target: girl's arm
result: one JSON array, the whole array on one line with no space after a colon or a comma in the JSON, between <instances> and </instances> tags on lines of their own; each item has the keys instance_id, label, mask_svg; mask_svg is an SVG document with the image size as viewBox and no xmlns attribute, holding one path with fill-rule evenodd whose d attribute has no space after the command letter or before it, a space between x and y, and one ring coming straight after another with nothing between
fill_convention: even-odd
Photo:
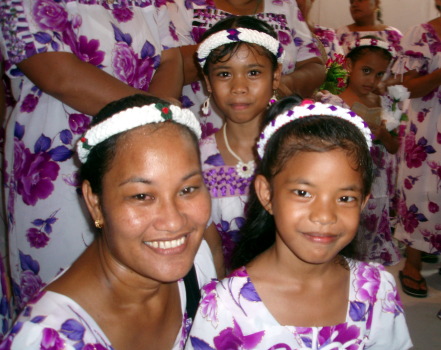
<instances>
[{"instance_id":1,"label":"girl's arm","mask_svg":"<svg viewBox=\"0 0 441 350\"><path fill-rule=\"evenodd\" d=\"M404 74L404 78L403 85L411 92L410 98L417 98L425 96L435 89L441 85L441 69L438 69L427 75L421 75L415 70L410 71Z\"/></svg>"},{"instance_id":2,"label":"girl's arm","mask_svg":"<svg viewBox=\"0 0 441 350\"><path fill-rule=\"evenodd\" d=\"M188 45L179 47L182 57L183 61L184 79L184 85L187 85L199 80L203 80L199 67L196 61L196 52L198 45Z\"/></svg>"},{"instance_id":3,"label":"girl's arm","mask_svg":"<svg viewBox=\"0 0 441 350\"><path fill-rule=\"evenodd\" d=\"M311 97L316 89L322 84L325 78L325 67L319 57L313 57L296 63L295 69L291 74L282 75L281 87L279 87L282 96L289 95L296 93L305 98ZM286 87L290 92L288 94L285 89Z\"/></svg>"},{"instance_id":4,"label":"girl's arm","mask_svg":"<svg viewBox=\"0 0 441 350\"><path fill-rule=\"evenodd\" d=\"M79 60L75 55L65 52L49 52L34 55L24 60L18 64L19 69L37 86L43 91L80 112L89 115L94 115L109 102L134 94L138 93L150 95L146 92L132 87L120 81L93 65Z\"/></svg>"},{"instance_id":5,"label":"girl's arm","mask_svg":"<svg viewBox=\"0 0 441 350\"><path fill-rule=\"evenodd\" d=\"M383 120L380 125L369 125L369 127L374 135L375 136L375 140L379 140L385 147L389 154L394 154L398 151L399 147L399 143L397 135L393 135L386 129L385 125L385 121Z\"/></svg>"},{"instance_id":6,"label":"girl's arm","mask_svg":"<svg viewBox=\"0 0 441 350\"><path fill-rule=\"evenodd\" d=\"M182 57L179 48L171 48L161 52L161 62L155 73L149 86L149 92L153 95L163 98L167 98L171 97L178 100L181 95L183 80Z\"/></svg>"}]
</instances>

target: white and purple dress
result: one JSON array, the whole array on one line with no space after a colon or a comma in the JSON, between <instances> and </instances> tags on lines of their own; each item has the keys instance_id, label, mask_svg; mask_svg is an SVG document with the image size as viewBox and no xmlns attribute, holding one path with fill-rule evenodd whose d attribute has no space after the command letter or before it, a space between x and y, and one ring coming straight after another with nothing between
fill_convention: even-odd
<instances>
[{"instance_id":1,"label":"white and purple dress","mask_svg":"<svg viewBox=\"0 0 441 350\"><path fill-rule=\"evenodd\" d=\"M0 48L5 61L5 70L11 80L13 95L17 102L7 119L5 142L5 167L4 190L9 230L8 234L10 267L16 309L20 310L28 300L56 275L63 267L68 266L79 256L93 239L93 230L90 225L91 221L79 192L78 163L74 156L76 142L89 126L91 117L77 111L41 90L17 68L17 64L38 53L55 52L64 52L73 54L81 60L97 67L110 75L135 88L147 91L151 80L161 61L161 52L166 48L177 46L165 6L158 8L149 0L125 0L113 1L91 0L4 0L0 7ZM0 316L4 316L4 308L0 308Z\"/></svg>"},{"instance_id":2,"label":"white and purple dress","mask_svg":"<svg viewBox=\"0 0 441 350\"><path fill-rule=\"evenodd\" d=\"M210 193L212 205L211 221L216 227L221 237L225 267L229 268L232 255L234 249L239 240L239 231L245 222L245 212L250 186L254 176L247 178L243 178L239 176L234 166L225 165L224 161L217 146L214 134L200 140L201 158L203 175L205 183Z\"/></svg>"},{"instance_id":3,"label":"white and purple dress","mask_svg":"<svg viewBox=\"0 0 441 350\"><path fill-rule=\"evenodd\" d=\"M314 35L319 39L323 46L327 55L327 59L334 60L336 55L340 55L344 56L345 54L342 48L339 43L336 33L334 29L321 26L316 24L313 28L314 30Z\"/></svg>"},{"instance_id":4,"label":"white and purple dress","mask_svg":"<svg viewBox=\"0 0 441 350\"><path fill-rule=\"evenodd\" d=\"M0 345L0 349L6 350L113 350L111 343L96 321L77 303L69 297L55 292L43 290L36 294L26 306L10 331ZM200 288L216 276L210 250L204 240L195 258L195 267L198 283ZM184 347L192 321L186 314L186 293L184 281L180 280L178 284L181 303L182 321L181 328L171 350L180 350Z\"/></svg>"},{"instance_id":5,"label":"white and purple dress","mask_svg":"<svg viewBox=\"0 0 441 350\"><path fill-rule=\"evenodd\" d=\"M366 260L378 262L384 265L393 265L399 262L401 257L400 253L393 240L391 228L390 211L390 199L393 195L395 180L393 174L395 174L395 155L389 153L382 144L374 143L371 149L371 154L374 165L374 180L371 189L371 195L361 215L361 220L359 228L361 231L366 243L368 252L367 253ZM324 103L328 103L350 109L350 108L339 96L328 93L322 93L320 101Z\"/></svg>"},{"instance_id":6,"label":"white and purple dress","mask_svg":"<svg viewBox=\"0 0 441 350\"><path fill-rule=\"evenodd\" d=\"M398 205L397 213L398 221L396 226L395 237L407 245L424 252L436 254L441 254L441 116L441 89L439 86L424 97L411 99L408 111L408 119L400 132L401 146L399 154L398 177L397 185ZM415 70L422 76L441 68L441 39L430 24L426 23L409 28L402 40L403 56L392 68L393 73L399 74L405 72Z\"/></svg>"},{"instance_id":7,"label":"white and purple dress","mask_svg":"<svg viewBox=\"0 0 441 350\"><path fill-rule=\"evenodd\" d=\"M285 52L283 67L283 75L293 72L297 62L320 56L319 51L304 20L295 0L263 0L263 11L252 16L264 21L274 28L283 47ZM170 0L167 4L171 18L182 46L199 43L202 35L206 30L222 19L232 15L232 14L216 8L213 0ZM183 107L189 107L200 119L204 137L216 132L223 124L222 114L212 106L210 115L204 115L201 111L201 106L208 96L205 85L200 80L183 87L182 100Z\"/></svg>"},{"instance_id":8,"label":"white and purple dress","mask_svg":"<svg viewBox=\"0 0 441 350\"><path fill-rule=\"evenodd\" d=\"M349 261L350 271L349 297L345 322L337 325L318 327L305 327L290 325L282 325L274 318L261 299L245 268L240 268L221 281L213 281L203 288L203 297L194 321L185 349L223 350L232 349L243 349L324 350L346 349L355 350L367 349L374 350L406 350L412 346L402 306L393 276L380 264Z\"/></svg>"}]
</instances>

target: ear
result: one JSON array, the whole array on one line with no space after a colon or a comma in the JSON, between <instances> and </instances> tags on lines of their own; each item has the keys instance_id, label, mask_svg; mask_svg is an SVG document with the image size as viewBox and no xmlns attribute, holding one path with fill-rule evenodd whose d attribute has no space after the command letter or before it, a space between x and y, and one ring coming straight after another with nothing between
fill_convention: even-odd
<instances>
[{"instance_id":1,"label":"ear","mask_svg":"<svg viewBox=\"0 0 441 350\"><path fill-rule=\"evenodd\" d=\"M282 64L278 64L278 65L274 72L273 77L273 84L272 88L273 90L277 90L281 82L282 72Z\"/></svg>"},{"instance_id":2,"label":"ear","mask_svg":"<svg viewBox=\"0 0 441 350\"><path fill-rule=\"evenodd\" d=\"M82 184L82 190L83 196L89 212L91 216L94 221L99 220L103 224L104 220L102 213L99 197L97 194L93 193L91 186L89 181L85 180L84 180Z\"/></svg>"},{"instance_id":3,"label":"ear","mask_svg":"<svg viewBox=\"0 0 441 350\"><path fill-rule=\"evenodd\" d=\"M210 81L207 75L204 74L204 79L206 84L207 90L210 94L212 93L212 89L211 86Z\"/></svg>"},{"instance_id":4,"label":"ear","mask_svg":"<svg viewBox=\"0 0 441 350\"><path fill-rule=\"evenodd\" d=\"M257 175L255 179L254 183L256 194L261 204L267 212L272 215L271 190L270 185L266 178L262 175Z\"/></svg>"}]
</instances>

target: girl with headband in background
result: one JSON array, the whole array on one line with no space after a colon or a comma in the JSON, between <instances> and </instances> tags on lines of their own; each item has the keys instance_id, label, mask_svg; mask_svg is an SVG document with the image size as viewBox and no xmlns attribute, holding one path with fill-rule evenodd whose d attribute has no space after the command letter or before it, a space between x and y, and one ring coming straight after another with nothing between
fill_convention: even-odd
<instances>
[{"instance_id":1,"label":"girl with headband in background","mask_svg":"<svg viewBox=\"0 0 441 350\"><path fill-rule=\"evenodd\" d=\"M321 102L328 103L351 109L366 120L375 138L371 153L374 165L374 180L369 200L362 214L360 228L363 232L367 246L367 260L379 262L385 265L392 265L398 263L400 259L400 253L393 241L390 214L390 202L394 194L395 187L396 165L395 154L398 150L399 146L397 135L394 130L398 125L399 121L390 117L384 104L388 101L387 97L380 97L376 92L378 85L383 79L388 70L389 66L395 55L394 49L387 43L377 38L369 37L353 42L346 57L346 63L349 76L346 89L337 96L328 93L318 94L318 98Z\"/></svg>"},{"instance_id":2,"label":"girl with headband in background","mask_svg":"<svg viewBox=\"0 0 441 350\"><path fill-rule=\"evenodd\" d=\"M219 277L223 277L225 273L224 265L228 270L232 252L238 240L238 232L243 224L245 215L244 210L255 169L255 145L261 129L262 120L274 91L278 88L280 81L283 50L273 29L264 22L252 17L238 16L225 19L219 22L206 32L198 49L198 60L203 70L207 87L224 120L224 124L218 132L203 139L200 144L204 178L212 198L212 222L207 229L205 236L211 247L215 260ZM202 108L207 110L211 99L207 100Z\"/></svg>"},{"instance_id":3,"label":"girl with headband in background","mask_svg":"<svg viewBox=\"0 0 441 350\"><path fill-rule=\"evenodd\" d=\"M371 134L363 120L350 110L330 105L306 101L294 108L292 98L286 98L272 107L258 145L259 156L262 157L255 180L246 224L242 231L243 237L238 246L233 259L233 273L222 281L213 281L203 288L203 296L185 349L229 349L233 348L254 349L388 349L404 350L412 346L394 278L379 263L367 263L357 260L360 256L358 249L361 237L357 233L360 214L368 199L373 176L370 152Z\"/></svg>"},{"instance_id":4,"label":"girl with headband in background","mask_svg":"<svg viewBox=\"0 0 441 350\"><path fill-rule=\"evenodd\" d=\"M134 95L108 104L94 118L89 129L78 142L77 149L81 163L82 192L88 209L98 231L95 239L78 259L56 279L31 299L1 345L1 349L27 350L48 349L97 349L183 349L191 323L190 314L195 315L200 287L216 275L209 248L202 238L210 213L210 198L202 178L198 142L201 132L199 122L191 112L172 105L160 99L143 95Z\"/></svg>"}]
</instances>

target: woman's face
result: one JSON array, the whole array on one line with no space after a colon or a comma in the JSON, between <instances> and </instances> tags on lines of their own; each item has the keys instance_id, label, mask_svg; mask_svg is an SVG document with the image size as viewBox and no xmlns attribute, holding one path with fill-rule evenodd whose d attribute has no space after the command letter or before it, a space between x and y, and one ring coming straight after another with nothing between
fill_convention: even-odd
<instances>
[{"instance_id":1,"label":"woman's face","mask_svg":"<svg viewBox=\"0 0 441 350\"><path fill-rule=\"evenodd\" d=\"M171 282L183 277L191 267L210 214L210 197L203 181L196 145L176 124L166 123L156 129L146 126L132 130L118 140L116 155L103 179L103 190L100 199L92 193L92 215L95 220L99 219L103 222L102 243L105 254L109 254L119 268L156 281Z\"/></svg>"},{"instance_id":2,"label":"woman's face","mask_svg":"<svg viewBox=\"0 0 441 350\"><path fill-rule=\"evenodd\" d=\"M354 20L355 21L369 17L373 16L375 15L375 11L378 6L378 5L376 0L350 0L350 9L351 15Z\"/></svg>"}]
</instances>

